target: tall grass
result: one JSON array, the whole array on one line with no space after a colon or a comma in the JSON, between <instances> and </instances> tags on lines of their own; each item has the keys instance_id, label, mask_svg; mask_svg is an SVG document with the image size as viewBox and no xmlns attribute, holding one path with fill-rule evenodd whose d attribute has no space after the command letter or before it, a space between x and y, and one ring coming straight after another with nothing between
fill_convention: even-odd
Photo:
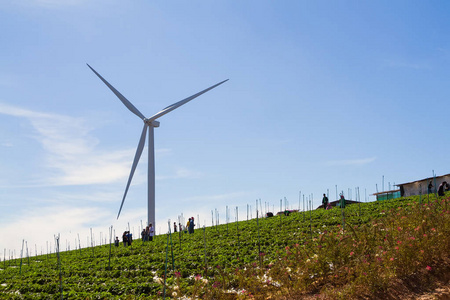
<instances>
[{"instance_id":1,"label":"tall grass","mask_svg":"<svg viewBox=\"0 0 450 300\"><path fill-rule=\"evenodd\" d=\"M195 285L196 294L203 295L204 299L295 299L313 295L317 298L336 299L371 298L380 297L401 279L408 279L420 280L423 285L431 284L430 278L444 272L448 272L450 247L450 214L448 210L449 197L422 204L412 201L403 206L398 206L382 211L369 222L362 225L347 223L345 232L340 225L329 228L311 241L293 244L280 249L275 259L263 259L264 267L260 268L256 263L238 269L220 273L220 277L201 286ZM190 294L189 288L177 293L177 295Z\"/></svg>"}]
</instances>

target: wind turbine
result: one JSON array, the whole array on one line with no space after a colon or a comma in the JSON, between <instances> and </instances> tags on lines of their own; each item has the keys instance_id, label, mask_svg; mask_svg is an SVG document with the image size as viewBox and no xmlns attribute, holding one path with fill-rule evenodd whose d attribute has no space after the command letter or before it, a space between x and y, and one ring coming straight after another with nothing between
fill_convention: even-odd
<instances>
[{"instance_id":1,"label":"wind turbine","mask_svg":"<svg viewBox=\"0 0 450 300\"><path fill-rule=\"evenodd\" d=\"M140 158L145 144L147 129L148 131L148 142L149 140L148 149L148 224L153 224L153 228L156 228L155 223L155 170L154 147L154 128L159 127L160 123L157 119L194 99L199 96L220 85L228 80L228 79L218 83L185 99L177 102L163 109L159 112L149 118L147 118L130 102L98 73L88 64L87 65L109 88L121 101L128 109L142 120L143 120L144 124L130 173L124 194L117 217L118 220L131 182L131 181Z\"/></svg>"}]
</instances>

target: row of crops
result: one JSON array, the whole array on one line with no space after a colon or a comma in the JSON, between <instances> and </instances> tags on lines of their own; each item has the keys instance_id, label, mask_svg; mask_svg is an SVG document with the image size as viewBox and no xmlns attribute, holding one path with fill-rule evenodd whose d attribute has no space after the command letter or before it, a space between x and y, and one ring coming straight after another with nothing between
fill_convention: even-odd
<instances>
[{"instance_id":1,"label":"row of crops","mask_svg":"<svg viewBox=\"0 0 450 300\"><path fill-rule=\"evenodd\" d=\"M414 197L385 201L349 205L344 209L318 210L231 223L212 227L197 229L194 234L177 233L157 236L152 242L134 241L130 247L106 245L63 252L56 254L36 256L28 259L5 261L0 272L0 298L25 299L147 299L171 297L176 298L184 294L193 297L226 298L247 297L248 290L264 281L271 267L274 271L288 254L296 254L299 261L324 264L320 267L301 265L313 271L310 284L297 288L303 291L314 292L310 287L319 285L319 277L327 278L336 272L336 266L347 263L354 256L343 252L345 248L337 238L353 240L353 247L366 255L376 255L368 248L381 246L369 245L359 246L361 233L357 231L385 219L384 230L396 227L396 217L414 218L418 207L423 210L431 207L439 213L443 212L448 222L447 200L437 199L433 195L428 199ZM283 280L279 279L258 288L261 293L266 287L282 291ZM258 284L248 280L253 276L260 279ZM310 279L301 277L296 280L306 283ZM292 283L293 274L289 273L288 281ZM378 240L377 234L372 232L372 239ZM443 224L441 230L448 230L448 225ZM393 238L384 236L384 241Z\"/></svg>"}]
</instances>

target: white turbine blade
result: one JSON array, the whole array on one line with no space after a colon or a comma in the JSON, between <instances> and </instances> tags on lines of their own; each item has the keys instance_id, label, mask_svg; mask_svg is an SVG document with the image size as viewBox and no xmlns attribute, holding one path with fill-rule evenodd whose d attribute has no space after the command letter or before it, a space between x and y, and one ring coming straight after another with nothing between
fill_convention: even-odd
<instances>
[{"instance_id":1,"label":"white turbine blade","mask_svg":"<svg viewBox=\"0 0 450 300\"><path fill-rule=\"evenodd\" d=\"M165 108L156 114L149 118L149 121L153 121L162 116L183 105L199 96L216 87L222 84L227 81L229 80L227 79L208 88L200 92L185 99L175 103Z\"/></svg>"},{"instance_id":2,"label":"white turbine blade","mask_svg":"<svg viewBox=\"0 0 450 300\"><path fill-rule=\"evenodd\" d=\"M122 208L132 179L136 168L144 148L147 130L147 124L144 124L144 126L140 139L136 152L131 170L123 198L121 204L118 214L117 219L119 218L120 214Z\"/></svg>"},{"instance_id":3,"label":"white turbine blade","mask_svg":"<svg viewBox=\"0 0 450 300\"><path fill-rule=\"evenodd\" d=\"M129 101L118 91L110 84L98 73L88 64L86 65L105 83L110 89L122 102L128 109L143 120L145 119L145 116Z\"/></svg>"}]
</instances>

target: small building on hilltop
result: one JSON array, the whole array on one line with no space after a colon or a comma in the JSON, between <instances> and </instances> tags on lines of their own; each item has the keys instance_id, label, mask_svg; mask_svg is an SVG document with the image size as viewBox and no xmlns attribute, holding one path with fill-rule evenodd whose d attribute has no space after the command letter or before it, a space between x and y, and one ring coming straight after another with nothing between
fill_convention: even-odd
<instances>
[{"instance_id":1,"label":"small building on hilltop","mask_svg":"<svg viewBox=\"0 0 450 300\"><path fill-rule=\"evenodd\" d=\"M395 189L397 190L392 190L375 193L372 195L376 196L376 200L379 201L394 199L401 197L400 189Z\"/></svg>"},{"instance_id":2,"label":"small building on hilltop","mask_svg":"<svg viewBox=\"0 0 450 300\"><path fill-rule=\"evenodd\" d=\"M423 195L428 193L428 186L430 183L432 184L431 193L436 193L439 186L443 181L450 183L450 174L440 176L430 177L410 182L395 185L399 187L401 197L418 195L422 194Z\"/></svg>"}]
</instances>

